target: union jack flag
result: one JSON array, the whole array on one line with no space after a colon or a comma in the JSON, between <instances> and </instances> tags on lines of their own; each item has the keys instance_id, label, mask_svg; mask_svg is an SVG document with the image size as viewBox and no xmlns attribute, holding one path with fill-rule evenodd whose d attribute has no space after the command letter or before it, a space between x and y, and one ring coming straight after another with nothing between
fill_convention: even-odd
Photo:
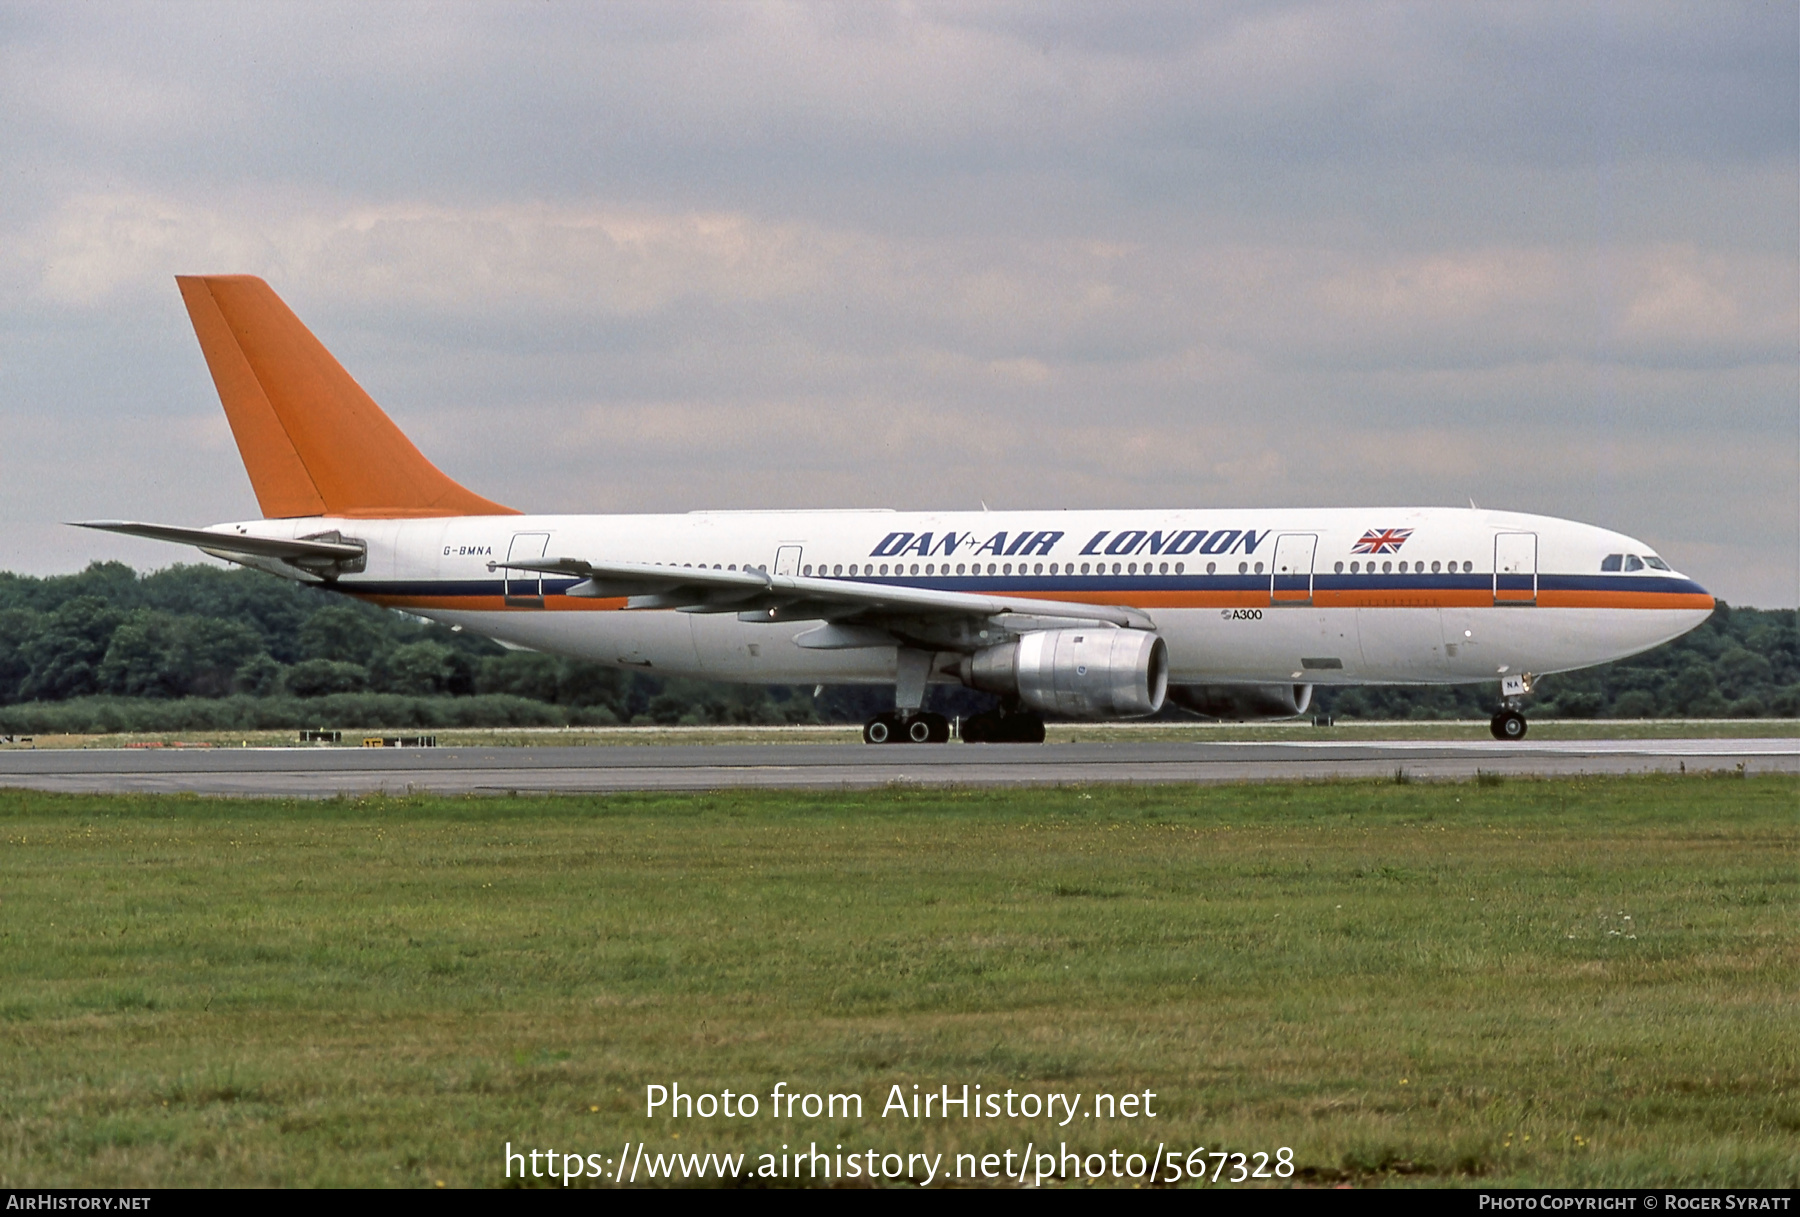
<instances>
[{"instance_id":1,"label":"union jack flag","mask_svg":"<svg viewBox=\"0 0 1800 1217\"><path fill-rule=\"evenodd\" d=\"M1413 529L1368 530L1353 547L1353 553L1363 554L1370 553L1380 554L1397 552L1412 533Z\"/></svg>"}]
</instances>

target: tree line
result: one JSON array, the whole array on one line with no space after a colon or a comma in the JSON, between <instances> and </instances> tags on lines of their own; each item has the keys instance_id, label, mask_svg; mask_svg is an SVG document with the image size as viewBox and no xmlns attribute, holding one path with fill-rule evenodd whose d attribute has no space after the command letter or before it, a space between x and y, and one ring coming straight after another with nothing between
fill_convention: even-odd
<instances>
[{"instance_id":1,"label":"tree line","mask_svg":"<svg viewBox=\"0 0 1800 1217\"><path fill-rule=\"evenodd\" d=\"M674 678L504 648L485 638L252 571L186 564L142 575L122 563L95 563L79 574L39 578L0 572L0 731L220 729L309 725L390 726L861 722L892 700L884 689L741 686ZM1763 611L1722 605L1704 626L1663 648L1603 667L1543 679L1531 710L1540 717L1800 716L1800 639L1793 610ZM1319 710L1363 719L1486 717L1496 693L1486 686L1321 690ZM991 704L986 696L958 688L933 687L933 709L971 714Z\"/></svg>"}]
</instances>

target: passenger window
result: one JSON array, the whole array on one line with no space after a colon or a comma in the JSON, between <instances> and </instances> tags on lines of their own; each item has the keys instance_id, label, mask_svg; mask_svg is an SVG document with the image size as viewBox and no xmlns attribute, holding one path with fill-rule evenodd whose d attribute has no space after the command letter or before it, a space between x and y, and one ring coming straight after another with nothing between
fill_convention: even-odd
<instances>
[{"instance_id":1,"label":"passenger window","mask_svg":"<svg viewBox=\"0 0 1800 1217\"><path fill-rule=\"evenodd\" d=\"M1240 562L1238 570L1239 575L1243 575L1248 573L1248 563L1244 562Z\"/></svg>"},{"instance_id":2,"label":"passenger window","mask_svg":"<svg viewBox=\"0 0 1800 1217\"><path fill-rule=\"evenodd\" d=\"M1334 573L1342 574L1344 570L1344 563L1340 561L1335 564Z\"/></svg>"},{"instance_id":3,"label":"passenger window","mask_svg":"<svg viewBox=\"0 0 1800 1217\"><path fill-rule=\"evenodd\" d=\"M1645 567L1639 556L1629 554L1624 556L1624 571L1629 572L1641 571Z\"/></svg>"},{"instance_id":4,"label":"passenger window","mask_svg":"<svg viewBox=\"0 0 1800 1217\"><path fill-rule=\"evenodd\" d=\"M1611 554L1603 558L1600 569L1604 572L1621 572L1624 556L1621 554Z\"/></svg>"},{"instance_id":5,"label":"passenger window","mask_svg":"<svg viewBox=\"0 0 1800 1217\"><path fill-rule=\"evenodd\" d=\"M1082 563L1080 569L1080 573L1086 575L1090 573L1090 564L1086 563Z\"/></svg>"},{"instance_id":6,"label":"passenger window","mask_svg":"<svg viewBox=\"0 0 1800 1217\"><path fill-rule=\"evenodd\" d=\"M1112 566L1112 573L1116 575L1120 574L1122 571L1122 564L1115 562Z\"/></svg>"},{"instance_id":7,"label":"passenger window","mask_svg":"<svg viewBox=\"0 0 1800 1217\"><path fill-rule=\"evenodd\" d=\"M802 575L808 576L812 576L812 566L808 564L803 567Z\"/></svg>"},{"instance_id":8,"label":"passenger window","mask_svg":"<svg viewBox=\"0 0 1800 1217\"><path fill-rule=\"evenodd\" d=\"M1175 572L1178 576L1184 573L1184 563L1177 562L1175 566Z\"/></svg>"},{"instance_id":9,"label":"passenger window","mask_svg":"<svg viewBox=\"0 0 1800 1217\"><path fill-rule=\"evenodd\" d=\"M1168 574L1168 565L1166 562L1160 564L1159 570L1158 574Z\"/></svg>"},{"instance_id":10,"label":"passenger window","mask_svg":"<svg viewBox=\"0 0 1800 1217\"><path fill-rule=\"evenodd\" d=\"M1473 569L1473 564L1469 561L1463 561L1463 569L1464 573L1471 573Z\"/></svg>"},{"instance_id":11,"label":"passenger window","mask_svg":"<svg viewBox=\"0 0 1800 1217\"><path fill-rule=\"evenodd\" d=\"M990 562L987 566L987 574L992 575L996 574L996 564Z\"/></svg>"},{"instance_id":12,"label":"passenger window","mask_svg":"<svg viewBox=\"0 0 1800 1217\"><path fill-rule=\"evenodd\" d=\"M885 576L889 573L889 568L888 564L881 564L879 570L880 575Z\"/></svg>"},{"instance_id":13,"label":"passenger window","mask_svg":"<svg viewBox=\"0 0 1800 1217\"><path fill-rule=\"evenodd\" d=\"M1255 573L1260 574L1263 572L1263 563L1259 561L1254 566Z\"/></svg>"},{"instance_id":14,"label":"passenger window","mask_svg":"<svg viewBox=\"0 0 1800 1217\"><path fill-rule=\"evenodd\" d=\"M833 574L840 577L843 573L843 569L842 564L836 564L833 568Z\"/></svg>"},{"instance_id":15,"label":"passenger window","mask_svg":"<svg viewBox=\"0 0 1800 1217\"><path fill-rule=\"evenodd\" d=\"M1399 573L1407 573L1408 569L1408 563L1405 561L1401 561L1398 567Z\"/></svg>"},{"instance_id":16,"label":"passenger window","mask_svg":"<svg viewBox=\"0 0 1800 1217\"><path fill-rule=\"evenodd\" d=\"M1211 575L1216 574L1216 563L1212 562L1208 562L1206 569L1206 574Z\"/></svg>"},{"instance_id":17,"label":"passenger window","mask_svg":"<svg viewBox=\"0 0 1800 1217\"><path fill-rule=\"evenodd\" d=\"M1392 573L1392 563L1391 562L1383 562L1382 567L1383 573Z\"/></svg>"}]
</instances>

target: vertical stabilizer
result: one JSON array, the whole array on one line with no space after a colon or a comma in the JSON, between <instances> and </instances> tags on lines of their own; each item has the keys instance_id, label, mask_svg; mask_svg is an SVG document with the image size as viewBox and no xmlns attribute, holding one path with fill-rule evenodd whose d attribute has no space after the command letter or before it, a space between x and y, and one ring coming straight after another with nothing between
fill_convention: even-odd
<instances>
[{"instance_id":1,"label":"vertical stabilizer","mask_svg":"<svg viewBox=\"0 0 1800 1217\"><path fill-rule=\"evenodd\" d=\"M421 517L518 513L469 491L438 470L415 447L263 280L249 275L176 277L264 516Z\"/></svg>"}]
</instances>

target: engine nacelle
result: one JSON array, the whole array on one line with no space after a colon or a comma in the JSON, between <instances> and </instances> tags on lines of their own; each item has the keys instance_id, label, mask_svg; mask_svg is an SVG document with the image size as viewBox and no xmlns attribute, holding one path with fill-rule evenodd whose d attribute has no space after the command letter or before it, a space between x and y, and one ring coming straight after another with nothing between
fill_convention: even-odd
<instances>
[{"instance_id":1,"label":"engine nacelle","mask_svg":"<svg viewBox=\"0 0 1800 1217\"><path fill-rule=\"evenodd\" d=\"M1311 684L1282 684L1267 685L1229 684L1172 686L1167 690L1169 699L1185 709L1207 717L1236 721L1247 721L1296 717L1307 713L1314 689Z\"/></svg>"},{"instance_id":2,"label":"engine nacelle","mask_svg":"<svg viewBox=\"0 0 1800 1217\"><path fill-rule=\"evenodd\" d=\"M963 661L963 680L974 688L1016 697L1032 709L1069 718L1096 719L1141 717L1156 713L1162 707L1167 689L1167 645L1158 635L1143 630L1100 628L1036 631L1024 634L1015 641L982 650Z\"/></svg>"}]
</instances>

